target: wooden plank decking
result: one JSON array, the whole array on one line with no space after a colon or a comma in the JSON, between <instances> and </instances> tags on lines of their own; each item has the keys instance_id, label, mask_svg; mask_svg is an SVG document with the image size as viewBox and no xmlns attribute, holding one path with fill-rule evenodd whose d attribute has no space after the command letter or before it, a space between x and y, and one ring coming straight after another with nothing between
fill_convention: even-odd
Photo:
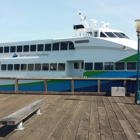
<instances>
[{"instance_id":1,"label":"wooden plank decking","mask_svg":"<svg viewBox=\"0 0 140 140\"><path fill-rule=\"evenodd\" d=\"M0 94L0 119L35 101L39 99L43 99L48 101L41 107L42 116L37 116L35 115L27 119L23 124L25 128L23 131L13 131L13 126L6 126L0 125L0 140L139 140L140 138L137 134L137 132L140 132L140 105L134 105L134 97L116 97L96 96L92 96L60 95L8 95Z\"/></svg>"}]
</instances>

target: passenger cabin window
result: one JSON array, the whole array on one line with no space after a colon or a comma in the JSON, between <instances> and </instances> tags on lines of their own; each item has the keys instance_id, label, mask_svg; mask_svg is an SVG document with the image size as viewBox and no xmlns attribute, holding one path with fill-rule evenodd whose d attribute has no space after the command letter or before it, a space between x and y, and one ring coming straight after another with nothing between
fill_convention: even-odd
<instances>
[{"instance_id":1,"label":"passenger cabin window","mask_svg":"<svg viewBox=\"0 0 140 140\"><path fill-rule=\"evenodd\" d=\"M41 64L35 64L35 71L40 71L41 69Z\"/></svg>"},{"instance_id":2,"label":"passenger cabin window","mask_svg":"<svg viewBox=\"0 0 140 140\"><path fill-rule=\"evenodd\" d=\"M59 50L59 43L54 43L53 46L53 50Z\"/></svg>"},{"instance_id":3,"label":"passenger cabin window","mask_svg":"<svg viewBox=\"0 0 140 140\"><path fill-rule=\"evenodd\" d=\"M136 64L138 63L134 62L127 62L127 70L136 70Z\"/></svg>"},{"instance_id":4,"label":"passenger cabin window","mask_svg":"<svg viewBox=\"0 0 140 140\"><path fill-rule=\"evenodd\" d=\"M100 32L100 37L108 37L102 32Z\"/></svg>"},{"instance_id":5,"label":"passenger cabin window","mask_svg":"<svg viewBox=\"0 0 140 140\"><path fill-rule=\"evenodd\" d=\"M29 45L24 45L23 48L23 52L29 52Z\"/></svg>"},{"instance_id":6,"label":"passenger cabin window","mask_svg":"<svg viewBox=\"0 0 140 140\"><path fill-rule=\"evenodd\" d=\"M1 67L2 72L3 71L6 70L6 66L8 66L6 64L2 64Z\"/></svg>"},{"instance_id":7,"label":"passenger cabin window","mask_svg":"<svg viewBox=\"0 0 140 140\"><path fill-rule=\"evenodd\" d=\"M74 46L73 42L69 42L69 50L74 50L75 49Z\"/></svg>"},{"instance_id":8,"label":"passenger cabin window","mask_svg":"<svg viewBox=\"0 0 140 140\"><path fill-rule=\"evenodd\" d=\"M96 32L98 31L94 32L94 37L98 37L98 32Z\"/></svg>"},{"instance_id":9,"label":"passenger cabin window","mask_svg":"<svg viewBox=\"0 0 140 140\"><path fill-rule=\"evenodd\" d=\"M68 44L67 42L63 42L65 43L61 43L60 51L61 50L67 50Z\"/></svg>"},{"instance_id":10,"label":"passenger cabin window","mask_svg":"<svg viewBox=\"0 0 140 140\"><path fill-rule=\"evenodd\" d=\"M52 71L56 71L57 69L57 64L55 63L51 63L50 66L50 70Z\"/></svg>"},{"instance_id":11,"label":"passenger cabin window","mask_svg":"<svg viewBox=\"0 0 140 140\"><path fill-rule=\"evenodd\" d=\"M9 47L7 46L5 47L4 48L4 53L9 53Z\"/></svg>"},{"instance_id":12,"label":"passenger cabin window","mask_svg":"<svg viewBox=\"0 0 140 140\"><path fill-rule=\"evenodd\" d=\"M28 64L28 69L29 71L33 71L34 69L34 64Z\"/></svg>"},{"instance_id":13,"label":"passenger cabin window","mask_svg":"<svg viewBox=\"0 0 140 140\"><path fill-rule=\"evenodd\" d=\"M123 33L119 33L122 35L124 36L122 37L129 39L129 37L128 37Z\"/></svg>"},{"instance_id":14,"label":"passenger cabin window","mask_svg":"<svg viewBox=\"0 0 140 140\"><path fill-rule=\"evenodd\" d=\"M13 70L13 64L8 64L8 70L11 71Z\"/></svg>"},{"instance_id":15,"label":"passenger cabin window","mask_svg":"<svg viewBox=\"0 0 140 140\"><path fill-rule=\"evenodd\" d=\"M93 70L93 63L85 63L85 70Z\"/></svg>"},{"instance_id":16,"label":"passenger cabin window","mask_svg":"<svg viewBox=\"0 0 140 140\"><path fill-rule=\"evenodd\" d=\"M124 70L125 68L125 63L123 62L116 62L115 65L115 70Z\"/></svg>"},{"instance_id":17,"label":"passenger cabin window","mask_svg":"<svg viewBox=\"0 0 140 140\"><path fill-rule=\"evenodd\" d=\"M22 52L22 46L20 45L21 46L17 46L17 52Z\"/></svg>"},{"instance_id":18,"label":"passenger cabin window","mask_svg":"<svg viewBox=\"0 0 140 140\"><path fill-rule=\"evenodd\" d=\"M31 53L32 51L36 51L36 45L30 45L30 49Z\"/></svg>"},{"instance_id":19,"label":"passenger cabin window","mask_svg":"<svg viewBox=\"0 0 140 140\"><path fill-rule=\"evenodd\" d=\"M112 62L105 62L105 70L113 70L113 67L114 63Z\"/></svg>"},{"instance_id":20,"label":"passenger cabin window","mask_svg":"<svg viewBox=\"0 0 140 140\"><path fill-rule=\"evenodd\" d=\"M49 70L49 64L47 63L43 63L42 66L42 70L44 71Z\"/></svg>"},{"instance_id":21,"label":"passenger cabin window","mask_svg":"<svg viewBox=\"0 0 140 140\"><path fill-rule=\"evenodd\" d=\"M26 71L26 67L27 65L25 64L21 64L21 71Z\"/></svg>"},{"instance_id":22,"label":"passenger cabin window","mask_svg":"<svg viewBox=\"0 0 140 140\"><path fill-rule=\"evenodd\" d=\"M14 70L19 70L20 69L20 65L18 64L14 64Z\"/></svg>"},{"instance_id":23,"label":"passenger cabin window","mask_svg":"<svg viewBox=\"0 0 140 140\"><path fill-rule=\"evenodd\" d=\"M51 44L45 44L45 51L51 51Z\"/></svg>"},{"instance_id":24,"label":"passenger cabin window","mask_svg":"<svg viewBox=\"0 0 140 140\"><path fill-rule=\"evenodd\" d=\"M15 52L16 51L16 47L15 46L11 46L10 48L10 52Z\"/></svg>"},{"instance_id":25,"label":"passenger cabin window","mask_svg":"<svg viewBox=\"0 0 140 140\"><path fill-rule=\"evenodd\" d=\"M58 66L58 70L60 71L64 71L65 69L65 63L59 63Z\"/></svg>"},{"instance_id":26,"label":"passenger cabin window","mask_svg":"<svg viewBox=\"0 0 140 140\"><path fill-rule=\"evenodd\" d=\"M0 53L3 53L3 47L0 47Z\"/></svg>"},{"instance_id":27,"label":"passenger cabin window","mask_svg":"<svg viewBox=\"0 0 140 140\"><path fill-rule=\"evenodd\" d=\"M43 51L43 49L44 45L42 44L38 44L37 47L37 51Z\"/></svg>"},{"instance_id":28,"label":"passenger cabin window","mask_svg":"<svg viewBox=\"0 0 140 140\"><path fill-rule=\"evenodd\" d=\"M112 38L116 38L116 36L111 32L105 32L108 36Z\"/></svg>"},{"instance_id":29,"label":"passenger cabin window","mask_svg":"<svg viewBox=\"0 0 140 140\"><path fill-rule=\"evenodd\" d=\"M94 63L94 70L103 70L103 63L101 62L98 62Z\"/></svg>"}]
</instances>

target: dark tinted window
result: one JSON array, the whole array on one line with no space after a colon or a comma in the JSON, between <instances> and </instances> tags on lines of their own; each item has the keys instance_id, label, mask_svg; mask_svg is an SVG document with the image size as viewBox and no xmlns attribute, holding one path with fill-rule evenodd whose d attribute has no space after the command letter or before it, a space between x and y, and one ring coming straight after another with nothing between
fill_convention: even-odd
<instances>
[{"instance_id":1,"label":"dark tinted window","mask_svg":"<svg viewBox=\"0 0 140 140\"><path fill-rule=\"evenodd\" d=\"M3 53L3 47L0 47L0 53Z\"/></svg>"},{"instance_id":2,"label":"dark tinted window","mask_svg":"<svg viewBox=\"0 0 140 140\"><path fill-rule=\"evenodd\" d=\"M58 70L63 71L65 70L65 63L59 63L58 66Z\"/></svg>"},{"instance_id":3,"label":"dark tinted window","mask_svg":"<svg viewBox=\"0 0 140 140\"><path fill-rule=\"evenodd\" d=\"M67 50L68 44L66 41L65 43L61 43L61 48L59 49L63 50Z\"/></svg>"},{"instance_id":4,"label":"dark tinted window","mask_svg":"<svg viewBox=\"0 0 140 140\"><path fill-rule=\"evenodd\" d=\"M98 63L94 63L94 70L103 70L103 63L101 62L96 62Z\"/></svg>"},{"instance_id":5,"label":"dark tinted window","mask_svg":"<svg viewBox=\"0 0 140 140\"><path fill-rule=\"evenodd\" d=\"M15 46L11 46L10 48L10 52L15 52L16 47Z\"/></svg>"},{"instance_id":6,"label":"dark tinted window","mask_svg":"<svg viewBox=\"0 0 140 140\"><path fill-rule=\"evenodd\" d=\"M26 64L21 64L21 70L24 70L22 71L26 70Z\"/></svg>"},{"instance_id":7,"label":"dark tinted window","mask_svg":"<svg viewBox=\"0 0 140 140\"><path fill-rule=\"evenodd\" d=\"M41 64L35 64L35 71L40 71L41 69Z\"/></svg>"},{"instance_id":8,"label":"dark tinted window","mask_svg":"<svg viewBox=\"0 0 140 140\"><path fill-rule=\"evenodd\" d=\"M105 70L113 70L113 67L114 63L112 62L105 62Z\"/></svg>"},{"instance_id":9,"label":"dark tinted window","mask_svg":"<svg viewBox=\"0 0 140 140\"><path fill-rule=\"evenodd\" d=\"M55 63L51 63L50 66L50 70L56 71L57 69L57 64Z\"/></svg>"},{"instance_id":10,"label":"dark tinted window","mask_svg":"<svg viewBox=\"0 0 140 140\"><path fill-rule=\"evenodd\" d=\"M17 46L17 52L22 52L22 46Z\"/></svg>"},{"instance_id":11,"label":"dark tinted window","mask_svg":"<svg viewBox=\"0 0 140 140\"><path fill-rule=\"evenodd\" d=\"M7 46L8 47L4 47L4 53L9 53L9 47Z\"/></svg>"},{"instance_id":12,"label":"dark tinted window","mask_svg":"<svg viewBox=\"0 0 140 140\"><path fill-rule=\"evenodd\" d=\"M75 49L74 46L73 42L69 42L69 50L71 50Z\"/></svg>"},{"instance_id":13,"label":"dark tinted window","mask_svg":"<svg viewBox=\"0 0 140 140\"><path fill-rule=\"evenodd\" d=\"M8 70L13 70L13 64L8 64Z\"/></svg>"},{"instance_id":14,"label":"dark tinted window","mask_svg":"<svg viewBox=\"0 0 140 140\"><path fill-rule=\"evenodd\" d=\"M45 63L43 63L42 66L42 70L49 70L49 64Z\"/></svg>"},{"instance_id":15,"label":"dark tinted window","mask_svg":"<svg viewBox=\"0 0 140 140\"><path fill-rule=\"evenodd\" d=\"M121 33L114 32L114 34L118 36L120 38L124 38L123 35L119 34Z\"/></svg>"},{"instance_id":16,"label":"dark tinted window","mask_svg":"<svg viewBox=\"0 0 140 140\"><path fill-rule=\"evenodd\" d=\"M30 45L30 51L36 51L36 45Z\"/></svg>"},{"instance_id":17,"label":"dark tinted window","mask_svg":"<svg viewBox=\"0 0 140 140\"><path fill-rule=\"evenodd\" d=\"M1 70L6 70L6 66L8 66L6 64L2 64L1 66Z\"/></svg>"},{"instance_id":18,"label":"dark tinted window","mask_svg":"<svg viewBox=\"0 0 140 140\"><path fill-rule=\"evenodd\" d=\"M79 69L79 64L80 63L76 62L74 64L74 69Z\"/></svg>"},{"instance_id":19,"label":"dark tinted window","mask_svg":"<svg viewBox=\"0 0 140 140\"><path fill-rule=\"evenodd\" d=\"M127 70L136 70L136 62L127 62Z\"/></svg>"},{"instance_id":20,"label":"dark tinted window","mask_svg":"<svg viewBox=\"0 0 140 140\"><path fill-rule=\"evenodd\" d=\"M125 63L123 62L116 62L115 69L116 70L124 70L125 68Z\"/></svg>"},{"instance_id":21,"label":"dark tinted window","mask_svg":"<svg viewBox=\"0 0 140 140\"><path fill-rule=\"evenodd\" d=\"M111 32L104 32L110 37L116 38L116 36Z\"/></svg>"},{"instance_id":22,"label":"dark tinted window","mask_svg":"<svg viewBox=\"0 0 140 140\"><path fill-rule=\"evenodd\" d=\"M54 45L53 43L53 50L59 50L59 43L55 43Z\"/></svg>"},{"instance_id":23,"label":"dark tinted window","mask_svg":"<svg viewBox=\"0 0 140 140\"><path fill-rule=\"evenodd\" d=\"M93 63L85 63L85 70L93 70Z\"/></svg>"},{"instance_id":24,"label":"dark tinted window","mask_svg":"<svg viewBox=\"0 0 140 140\"><path fill-rule=\"evenodd\" d=\"M34 69L34 64L28 64L28 69L29 71L33 71Z\"/></svg>"},{"instance_id":25,"label":"dark tinted window","mask_svg":"<svg viewBox=\"0 0 140 140\"><path fill-rule=\"evenodd\" d=\"M14 70L19 70L20 67L19 66L21 65L17 64L14 64Z\"/></svg>"},{"instance_id":26,"label":"dark tinted window","mask_svg":"<svg viewBox=\"0 0 140 140\"><path fill-rule=\"evenodd\" d=\"M37 51L43 51L43 46L45 45L41 44L38 44L37 47Z\"/></svg>"},{"instance_id":27,"label":"dark tinted window","mask_svg":"<svg viewBox=\"0 0 140 140\"><path fill-rule=\"evenodd\" d=\"M24 45L23 48L23 52L29 52L29 45Z\"/></svg>"},{"instance_id":28,"label":"dark tinted window","mask_svg":"<svg viewBox=\"0 0 140 140\"><path fill-rule=\"evenodd\" d=\"M108 37L102 32L100 32L100 37Z\"/></svg>"},{"instance_id":29,"label":"dark tinted window","mask_svg":"<svg viewBox=\"0 0 140 140\"><path fill-rule=\"evenodd\" d=\"M45 44L45 51L51 51L51 44Z\"/></svg>"}]
</instances>

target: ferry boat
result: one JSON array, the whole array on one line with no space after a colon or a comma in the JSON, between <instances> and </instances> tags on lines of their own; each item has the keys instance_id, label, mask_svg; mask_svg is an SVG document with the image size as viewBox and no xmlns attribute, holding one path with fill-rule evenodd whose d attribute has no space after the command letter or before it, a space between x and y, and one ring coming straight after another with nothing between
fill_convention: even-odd
<instances>
[{"instance_id":1,"label":"ferry boat","mask_svg":"<svg viewBox=\"0 0 140 140\"><path fill-rule=\"evenodd\" d=\"M77 25L73 25L74 33L72 37L59 38L55 39L37 40L31 41L13 42L9 43L0 43L0 77L62 77L88 77L105 78L121 78L136 77L137 61L137 42L128 38L124 32L117 30L109 28L109 23L102 22L102 28L96 28L97 21L91 19L92 25L91 27L87 22L86 19L87 18L82 16L81 12L79 10L78 15L83 24ZM7 84L10 85L11 83L6 81L6 82L0 81L2 86ZM6 87L2 89L7 89Z\"/></svg>"}]
</instances>

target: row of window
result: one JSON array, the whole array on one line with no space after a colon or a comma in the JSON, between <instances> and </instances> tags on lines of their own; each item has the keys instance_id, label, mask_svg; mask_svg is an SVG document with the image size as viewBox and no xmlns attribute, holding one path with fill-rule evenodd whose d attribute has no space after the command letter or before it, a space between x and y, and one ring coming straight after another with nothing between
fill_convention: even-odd
<instances>
[{"instance_id":1,"label":"row of window","mask_svg":"<svg viewBox=\"0 0 140 140\"><path fill-rule=\"evenodd\" d=\"M45 71L49 71L47 70L53 71L57 71L55 70L61 71L65 71L65 63L57 63L59 64L55 63L49 63L51 64L47 63L41 63L43 64L38 63L36 64L1 64L1 70L3 71L7 71L5 70L10 71L14 71L12 70L18 71L16 70L20 71L18 70L24 71L28 70L29 71L35 71L33 70L38 71L42 71L40 70Z\"/></svg>"},{"instance_id":2,"label":"row of window","mask_svg":"<svg viewBox=\"0 0 140 140\"><path fill-rule=\"evenodd\" d=\"M127 62L125 65L125 62L115 62L117 63L112 62L108 62L102 63L104 62L95 62L94 65L94 70L126 70L124 69L129 70L136 70L137 68L137 62ZM85 63L85 70L93 70L93 63Z\"/></svg>"},{"instance_id":3,"label":"row of window","mask_svg":"<svg viewBox=\"0 0 140 140\"><path fill-rule=\"evenodd\" d=\"M49 63L51 64L47 63L45 63L39 64L41 63L37 63L35 64L1 64L1 70L3 71L7 71L5 70L10 71L16 70L20 71L18 70L24 71L28 70L29 71L42 71L40 70L45 71L49 71L47 70L54 71L65 71L65 63ZM111 62L104 62L106 63L100 62L95 62L94 65L94 69L93 68L93 63L85 63L85 67L83 63L82 62L81 68L87 70L125 70L125 69L128 70L136 70L136 67L137 63L135 62L127 62L125 66L125 62L115 62L117 63ZM74 63L74 69L78 69L80 68L78 64L79 63Z\"/></svg>"},{"instance_id":4,"label":"row of window","mask_svg":"<svg viewBox=\"0 0 140 140\"><path fill-rule=\"evenodd\" d=\"M73 50L75 49L74 46L73 42L60 42L62 43L47 44L40 44L24 45L12 46L8 46L0 47L0 53L7 53L12 52L10 53L19 52L29 52L44 51L52 51L53 49L53 51L57 50L55 51L60 50Z\"/></svg>"}]
</instances>

